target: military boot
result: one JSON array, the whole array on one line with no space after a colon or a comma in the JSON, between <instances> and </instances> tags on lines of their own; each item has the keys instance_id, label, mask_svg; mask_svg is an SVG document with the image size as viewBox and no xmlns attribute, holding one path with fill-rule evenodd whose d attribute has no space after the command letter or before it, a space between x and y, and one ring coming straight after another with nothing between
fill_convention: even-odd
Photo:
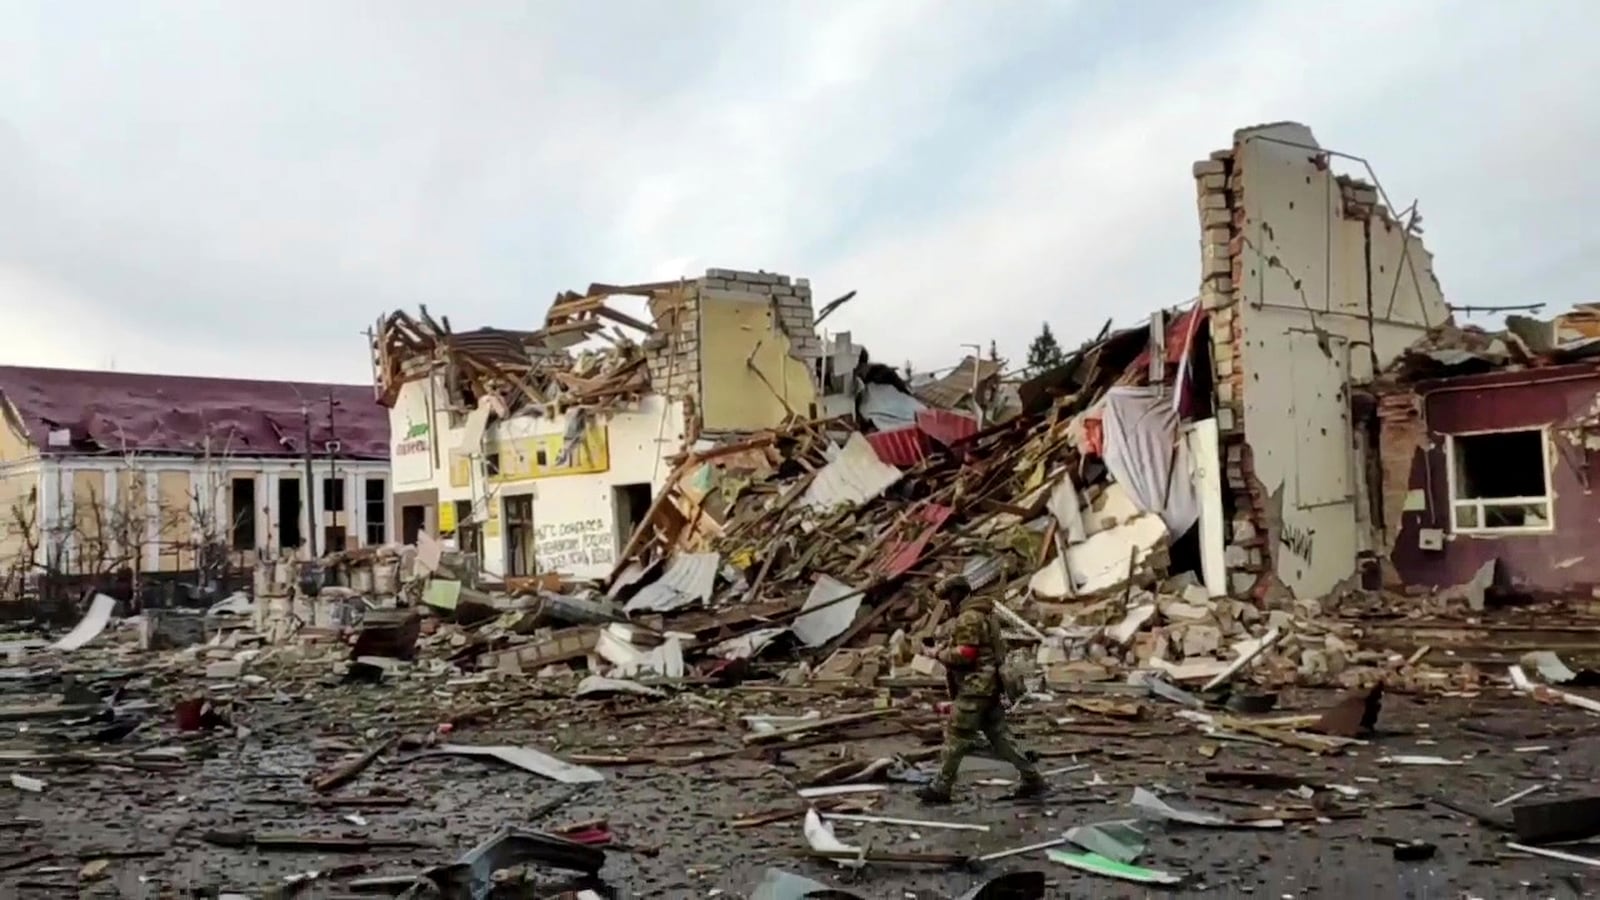
<instances>
[{"instance_id":1,"label":"military boot","mask_svg":"<svg viewBox=\"0 0 1600 900\"><path fill-rule=\"evenodd\" d=\"M945 805L952 802L952 796L950 788L936 783L931 783L918 789L915 794L922 803L930 805Z\"/></svg>"},{"instance_id":2,"label":"military boot","mask_svg":"<svg viewBox=\"0 0 1600 900\"><path fill-rule=\"evenodd\" d=\"M1041 775L1036 772L1022 777L1018 784L1008 795L1009 799L1020 800L1039 797L1048 792L1049 787Z\"/></svg>"}]
</instances>

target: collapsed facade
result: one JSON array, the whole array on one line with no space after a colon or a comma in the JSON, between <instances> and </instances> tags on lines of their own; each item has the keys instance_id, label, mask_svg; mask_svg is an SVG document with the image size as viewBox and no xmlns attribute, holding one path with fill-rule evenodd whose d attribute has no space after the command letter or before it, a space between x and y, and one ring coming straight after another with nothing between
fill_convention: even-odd
<instances>
[{"instance_id":1,"label":"collapsed facade","mask_svg":"<svg viewBox=\"0 0 1600 900\"><path fill-rule=\"evenodd\" d=\"M379 324L373 350L380 401L390 408L396 515L405 543L424 531L453 536L458 547L477 557L485 572L511 579L552 571L580 577L603 577L611 571L620 548L656 503L673 470L670 460L691 444L819 416L823 347L817 337L809 283L770 273L712 269L699 279L622 286L600 285L558 296L540 330L521 332L488 329L458 334L426 315L389 314ZM648 323L606 306L615 296L643 299L653 319ZM605 351L570 350L593 337L611 343Z\"/></svg>"},{"instance_id":2,"label":"collapsed facade","mask_svg":"<svg viewBox=\"0 0 1600 900\"><path fill-rule=\"evenodd\" d=\"M388 419L362 386L218 379L0 366L0 585L0 597L13 601L53 589L75 595L83 586L127 598L154 582L205 586L201 593L215 593L225 573L251 569L260 558L313 558L325 552L388 542Z\"/></svg>"}]
</instances>

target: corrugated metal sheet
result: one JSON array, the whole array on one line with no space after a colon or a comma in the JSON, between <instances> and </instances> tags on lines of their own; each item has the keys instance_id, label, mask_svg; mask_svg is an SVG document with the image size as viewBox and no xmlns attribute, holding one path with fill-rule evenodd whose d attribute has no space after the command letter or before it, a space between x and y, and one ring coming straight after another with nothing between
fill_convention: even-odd
<instances>
[{"instance_id":1,"label":"corrugated metal sheet","mask_svg":"<svg viewBox=\"0 0 1600 900\"><path fill-rule=\"evenodd\" d=\"M914 424L889 430L870 433L867 438L880 460L893 466L908 467L914 465L926 456L931 449L930 437Z\"/></svg>"},{"instance_id":2,"label":"corrugated metal sheet","mask_svg":"<svg viewBox=\"0 0 1600 900\"><path fill-rule=\"evenodd\" d=\"M993 583L1001 576L1001 564L998 557L975 557L968 560L963 568L962 575L968 582L973 591L979 591Z\"/></svg>"},{"instance_id":3,"label":"corrugated metal sheet","mask_svg":"<svg viewBox=\"0 0 1600 900\"><path fill-rule=\"evenodd\" d=\"M886 578L894 578L910 570L920 559L931 537L953 513L953 507L935 504L925 504L912 517L912 522L922 522L923 526L912 540L895 539L889 542L874 568L876 572Z\"/></svg>"},{"instance_id":4,"label":"corrugated metal sheet","mask_svg":"<svg viewBox=\"0 0 1600 900\"><path fill-rule=\"evenodd\" d=\"M980 384L1000 374L1001 366L999 362L967 356L952 372L934 381L914 389L915 397L934 407L951 408L960 404L972 394L974 384Z\"/></svg>"},{"instance_id":5,"label":"corrugated metal sheet","mask_svg":"<svg viewBox=\"0 0 1600 900\"><path fill-rule=\"evenodd\" d=\"M942 445L949 446L978 432L977 421L971 416L946 410L936 409L928 409L919 412L916 417L916 426L924 433Z\"/></svg>"},{"instance_id":6,"label":"corrugated metal sheet","mask_svg":"<svg viewBox=\"0 0 1600 900\"><path fill-rule=\"evenodd\" d=\"M848 599L843 599L857 590L824 574L817 579L792 627L793 634L807 647L820 647L849 628L854 621L860 609L862 597L859 593Z\"/></svg>"},{"instance_id":7,"label":"corrugated metal sheet","mask_svg":"<svg viewBox=\"0 0 1600 900\"><path fill-rule=\"evenodd\" d=\"M915 424L869 434L866 438L883 462L902 467L909 467L924 459L934 448L934 442L947 446L977 433L977 422L971 416L940 409L925 409L917 412Z\"/></svg>"},{"instance_id":8,"label":"corrugated metal sheet","mask_svg":"<svg viewBox=\"0 0 1600 900\"><path fill-rule=\"evenodd\" d=\"M902 477L900 470L883 462L878 456L871 443L859 433L853 433L834 460L818 471L802 500L804 506L824 511L844 504L862 504L878 496Z\"/></svg>"},{"instance_id":9,"label":"corrugated metal sheet","mask_svg":"<svg viewBox=\"0 0 1600 900\"><path fill-rule=\"evenodd\" d=\"M709 601L714 591L716 576L721 564L720 553L682 553L671 559L659 579L641 589L626 604L625 611L629 613L644 611L665 612L679 609L697 601Z\"/></svg>"}]
</instances>

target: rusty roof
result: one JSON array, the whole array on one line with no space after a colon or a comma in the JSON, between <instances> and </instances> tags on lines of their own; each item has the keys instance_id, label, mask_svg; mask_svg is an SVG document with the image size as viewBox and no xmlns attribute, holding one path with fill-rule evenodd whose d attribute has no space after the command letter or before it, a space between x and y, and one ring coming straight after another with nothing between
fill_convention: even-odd
<instances>
[{"instance_id":1,"label":"rusty roof","mask_svg":"<svg viewBox=\"0 0 1600 900\"><path fill-rule=\"evenodd\" d=\"M389 459L388 411L375 400L371 386L247 380L11 366L0 366L0 395L14 411L27 438L43 453L139 453L199 455L209 452L217 456L304 456L305 421L301 410L309 411L312 453L325 456L329 440L338 440L340 458L382 460ZM51 432L67 431L66 444L50 442ZM329 425L329 398L334 402L332 429Z\"/></svg>"}]
</instances>

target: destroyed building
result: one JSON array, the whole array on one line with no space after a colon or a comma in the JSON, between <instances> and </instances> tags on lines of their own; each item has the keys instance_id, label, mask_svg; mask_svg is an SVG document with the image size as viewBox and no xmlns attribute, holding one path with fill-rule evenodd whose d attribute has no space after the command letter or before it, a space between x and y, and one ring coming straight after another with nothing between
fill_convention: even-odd
<instances>
[{"instance_id":1,"label":"destroyed building","mask_svg":"<svg viewBox=\"0 0 1600 900\"><path fill-rule=\"evenodd\" d=\"M455 334L446 320L396 313L381 320L373 345L379 400L390 408L396 519L408 544L423 530L453 537L458 547L477 556L485 572L510 578L555 571L578 577L604 577L612 570L621 547L653 507L674 469L670 460L694 442L775 427L788 420L819 415L821 353L808 281L769 273L711 269L698 279L623 286L599 285L558 296L540 329L521 332L487 329ZM614 297L642 298L652 318L648 323L606 305Z\"/></svg>"},{"instance_id":2,"label":"destroyed building","mask_svg":"<svg viewBox=\"0 0 1600 900\"><path fill-rule=\"evenodd\" d=\"M1337 678L1358 653L1350 635L1322 620L1322 599L1429 575L1426 564L1397 553L1401 503L1394 461L1414 452L1392 433L1396 368L1452 323L1413 209L1397 213L1364 163L1320 147L1305 126L1283 123L1239 130L1231 146L1194 165L1202 240L1199 296L1128 328L1103 330L1051 370L1005 385L1001 361L971 356L939 378L908 380L842 334L820 336L817 325L850 294L814 314L808 285L775 274L709 270L702 278L561 294L538 330L453 332L448 322L396 313L381 322L374 348L380 399L391 408L397 516L405 543L437 530L514 593L598 583L613 611L645 626L577 622L530 642L515 637L485 643L482 658L525 672L597 656L629 671L681 672L687 649L731 661L784 643L837 677L855 670L900 671L944 617L928 588L952 572L1003 590L1037 640L1050 677L1103 678L1126 666L1163 671L1178 681L1211 679L1280 643L1259 666L1306 682ZM640 298L650 321L624 314L610 303L620 295ZM1476 564L1469 555L1441 570L1434 584ZM694 639L663 643L662 627Z\"/></svg>"},{"instance_id":3,"label":"destroyed building","mask_svg":"<svg viewBox=\"0 0 1600 900\"><path fill-rule=\"evenodd\" d=\"M1441 590L1472 584L1478 601L1487 589L1518 595L1587 595L1600 585L1600 555L1593 551L1600 508L1590 488L1600 436L1600 310L1587 304L1547 322L1512 315L1501 333L1450 327L1436 329L1410 349L1364 397L1380 436L1381 536L1392 580L1416 590Z\"/></svg>"},{"instance_id":4,"label":"destroyed building","mask_svg":"<svg viewBox=\"0 0 1600 900\"><path fill-rule=\"evenodd\" d=\"M0 368L0 548L0 597L17 601L45 584L73 595L84 586L126 597L153 583L193 585L253 567L259 558L286 554L308 559L326 552L389 541L388 422L364 386L238 380L4 366Z\"/></svg>"},{"instance_id":5,"label":"destroyed building","mask_svg":"<svg viewBox=\"0 0 1600 900\"><path fill-rule=\"evenodd\" d=\"M1446 323L1451 316L1420 235L1417 211L1398 211L1379 189L1376 176L1351 157L1321 148L1304 125L1283 123L1239 130L1232 146L1195 165L1203 240L1201 303L1209 320L1218 430L1223 463L1230 592L1279 590L1311 598L1327 595L1361 570L1369 587L1377 586L1379 546L1374 536L1377 484L1368 460L1378 435L1351 415L1352 386L1370 382L1428 330ZM1336 174L1353 167L1365 177Z\"/></svg>"}]
</instances>

